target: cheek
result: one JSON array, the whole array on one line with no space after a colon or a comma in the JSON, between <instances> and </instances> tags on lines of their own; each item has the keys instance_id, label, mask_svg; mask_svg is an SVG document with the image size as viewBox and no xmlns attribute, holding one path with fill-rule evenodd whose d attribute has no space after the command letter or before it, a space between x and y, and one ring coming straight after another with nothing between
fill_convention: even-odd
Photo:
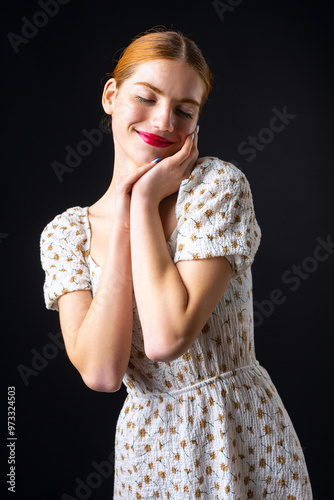
<instances>
[{"instance_id":1,"label":"cheek","mask_svg":"<svg viewBox=\"0 0 334 500\"><path fill-rule=\"evenodd\" d=\"M193 120L191 120L191 123L187 123L183 124L179 130L180 137L182 138L182 143L183 145L185 141L188 136L193 132L196 127L196 126Z\"/></svg>"},{"instance_id":2,"label":"cheek","mask_svg":"<svg viewBox=\"0 0 334 500\"><path fill-rule=\"evenodd\" d=\"M132 125L138 121L138 115L135 110L130 106L125 103L118 106L114 108L114 112L112 118L112 128L113 134L119 138L127 136L128 130Z\"/></svg>"},{"instance_id":3,"label":"cheek","mask_svg":"<svg viewBox=\"0 0 334 500\"><path fill-rule=\"evenodd\" d=\"M193 117L195 118L189 119L179 119L178 122L178 126L180 135L185 138L195 130L198 122L197 116Z\"/></svg>"},{"instance_id":4,"label":"cheek","mask_svg":"<svg viewBox=\"0 0 334 500\"><path fill-rule=\"evenodd\" d=\"M139 106L133 103L126 100L118 103L114 110L114 113L118 118L124 125L128 125L135 121L139 120L143 115L143 113Z\"/></svg>"}]
</instances>

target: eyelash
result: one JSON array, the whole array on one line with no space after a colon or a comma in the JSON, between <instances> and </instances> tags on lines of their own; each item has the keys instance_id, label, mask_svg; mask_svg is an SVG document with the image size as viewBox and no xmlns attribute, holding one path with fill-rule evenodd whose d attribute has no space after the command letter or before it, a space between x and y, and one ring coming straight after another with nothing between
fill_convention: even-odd
<instances>
[{"instance_id":1,"label":"eyelash","mask_svg":"<svg viewBox=\"0 0 334 500\"><path fill-rule=\"evenodd\" d=\"M155 101L153 100L144 98L140 96L136 96L136 99L140 102L146 104L152 103ZM193 117L194 116L189 113L187 113L179 109L180 110L176 110L180 113L186 118L192 119Z\"/></svg>"}]
</instances>

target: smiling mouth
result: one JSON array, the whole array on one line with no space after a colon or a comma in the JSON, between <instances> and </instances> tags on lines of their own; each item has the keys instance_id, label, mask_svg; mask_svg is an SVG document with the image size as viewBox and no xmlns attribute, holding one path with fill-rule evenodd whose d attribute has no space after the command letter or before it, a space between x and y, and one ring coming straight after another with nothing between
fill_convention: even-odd
<instances>
[{"instance_id":1,"label":"smiling mouth","mask_svg":"<svg viewBox=\"0 0 334 500\"><path fill-rule=\"evenodd\" d=\"M164 148L174 144L174 142L168 140L160 136L153 134L136 130L137 133L141 138L144 142L155 147Z\"/></svg>"}]
</instances>

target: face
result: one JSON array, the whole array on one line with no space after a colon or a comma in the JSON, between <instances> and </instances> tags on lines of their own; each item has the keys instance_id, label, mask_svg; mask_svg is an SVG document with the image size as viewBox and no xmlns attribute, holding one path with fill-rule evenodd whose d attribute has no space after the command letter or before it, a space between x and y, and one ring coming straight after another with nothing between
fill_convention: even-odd
<instances>
[{"instance_id":1,"label":"face","mask_svg":"<svg viewBox=\"0 0 334 500\"><path fill-rule=\"evenodd\" d=\"M198 121L199 107L204 91L204 83L198 73L193 68L182 62L164 59L156 59L138 65L132 75L117 89L114 79L109 80L105 87L103 97L103 105L106 112L112 115L112 127L115 149L115 160L119 162L130 160L138 166L143 165L158 157L165 157L173 155L183 146L187 136L195 130Z\"/></svg>"}]
</instances>

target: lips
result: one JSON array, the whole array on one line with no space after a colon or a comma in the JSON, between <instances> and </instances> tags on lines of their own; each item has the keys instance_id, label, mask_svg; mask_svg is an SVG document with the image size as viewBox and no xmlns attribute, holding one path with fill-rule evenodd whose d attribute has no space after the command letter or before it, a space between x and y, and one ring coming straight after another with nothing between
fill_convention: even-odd
<instances>
[{"instance_id":1,"label":"lips","mask_svg":"<svg viewBox=\"0 0 334 500\"><path fill-rule=\"evenodd\" d=\"M144 142L155 147L161 148L165 148L174 143L160 136L141 131L136 130L137 133Z\"/></svg>"}]
</instances>

